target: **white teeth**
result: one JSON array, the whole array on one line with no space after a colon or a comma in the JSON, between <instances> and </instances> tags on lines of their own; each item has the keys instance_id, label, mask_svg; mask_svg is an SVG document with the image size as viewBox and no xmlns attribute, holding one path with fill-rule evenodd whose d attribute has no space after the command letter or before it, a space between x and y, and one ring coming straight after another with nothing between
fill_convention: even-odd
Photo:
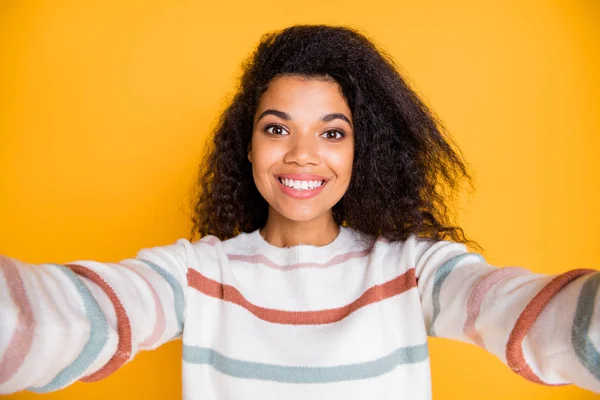
<instances>
[{"instance_id":1,"label":"white teeth","mask_svg":"<svg viewBox=\"0 0 600 400\"><path fill-rule=\"evenodd\" d=\"M279 178L280 182L284 185L291 188L298 190L308 190L316 188L321 186L325 181L313 180L293 180L285 178Z\"/></svg>"}]
</instances>

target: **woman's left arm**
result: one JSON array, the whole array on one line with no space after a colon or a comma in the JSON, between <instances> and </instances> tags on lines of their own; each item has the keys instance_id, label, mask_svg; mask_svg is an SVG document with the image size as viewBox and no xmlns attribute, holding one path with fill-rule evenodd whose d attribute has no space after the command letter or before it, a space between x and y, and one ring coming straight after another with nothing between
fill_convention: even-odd
<instances>
[{"instance_id":1,"label":"woman's left arm","mask_svg":"<svg viewBox=\"0 0 600 400\"><path fill-rule=\"evenodd\" d=\"M600 392L600 271L586 269L573 270L559 275L547 275L535 274L518 267L497 268L486 263L483 257L475 253L469 253L464 245L445 241L438 242L422 241L417 244L419 256L416 266L419 293L429 335L455 339L478 345L496 355L514 371L533 382L550 385L573 384L595 392Z\"/></svg>"}]
</instances>

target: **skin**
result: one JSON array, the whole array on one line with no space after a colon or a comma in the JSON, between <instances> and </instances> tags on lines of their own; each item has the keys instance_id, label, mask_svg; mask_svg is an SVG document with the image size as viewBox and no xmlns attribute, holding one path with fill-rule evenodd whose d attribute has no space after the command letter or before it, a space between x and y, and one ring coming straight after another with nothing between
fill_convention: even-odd
<instances>
[{"instance_id":1,"label":"skin","mask_svg":"<svg viewBox=\"0 0 600 400\"><path fill-rule=\"evenodd\" d=\"M351 112L338 84L332 80L310 78L295 76L281 76L273 79L265 92L260 98L254 118L253 132L248 154L252 167L254 181L259 191L269 205L268 220L259 233L270 243L278 247L288 247L300 244L322 246L332 242L338 236L340 228L333 219L332 208L342 197L348 188L351 176L354 153L354 134ZM320 193L310 199L298 199L285 194L281 189L275 175L285 173L310 173L322 176L328 179Z\"/></svg>"}]
</instances>

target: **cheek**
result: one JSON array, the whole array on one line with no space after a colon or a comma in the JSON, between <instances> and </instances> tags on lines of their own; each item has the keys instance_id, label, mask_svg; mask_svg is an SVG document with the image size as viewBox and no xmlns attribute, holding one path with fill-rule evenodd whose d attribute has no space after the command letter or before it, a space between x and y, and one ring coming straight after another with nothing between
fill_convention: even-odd
<instances>
[{"instance_id":1,"label":"cheek","mask_svg":"<svg viewBox=\"0 0 600 400\"><path fill-rule=\"evenodd\" d=\"M277 146L269 145L259 141L253 142L252 157L252 168L255 181L259 180L260 181L267 179L269 174L273 172L273 169L282 158L282 150Z\"/></svg>"},{"instance_id":2,"label":"cheek","mask_svg":"<svg viewBox=\"0 0 600 400\"><path fill-rule=\"evenodd\" d=\"M328 154L328 163L335 173L340 180L345 179L349 180L352 171L353 159L353 149L349 149L345 151L332 152Z\"/></svg>"}]
</instances>

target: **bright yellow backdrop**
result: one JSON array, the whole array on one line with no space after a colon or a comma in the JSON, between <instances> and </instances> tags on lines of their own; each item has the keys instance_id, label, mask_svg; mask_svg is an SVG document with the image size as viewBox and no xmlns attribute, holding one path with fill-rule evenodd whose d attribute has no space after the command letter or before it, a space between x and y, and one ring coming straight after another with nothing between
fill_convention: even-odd
<instances>
[{"instance_id":1,"label":"bright yellow backdrop","mask_svg":"<svg viewBox=\"0 0 600 400\"><path fill-rule=\"evenodd\" d=\"M305 0L296 2L268 1L63 1L2 1L0 14L0 253L29 262L67 262L79 259L112 261L132 256L143 247L166 244L188 235L190 224L186 214L189 193L205 139L232 90L242 60L249 54L262 33L297 23L347 24L362 29L392 55L417 89L442 118L465 155L477 180L477 191L462 198L459 220L468 234L482 244L488 261L497 265L521 265L537 272L556 273L578 267L599 268L598 251L600 151L600 4L596 1L411 1ZM470 345L435 339L430 344L435 399L593 399L594 394L572 387L550 388L528 383L486 352ZM171 343L152 353L144 353L102 383L79 384L43 397L26 392L7 397L14 399L168 399L181 397L180 342Z\"/></svg>"}]
</instances>

